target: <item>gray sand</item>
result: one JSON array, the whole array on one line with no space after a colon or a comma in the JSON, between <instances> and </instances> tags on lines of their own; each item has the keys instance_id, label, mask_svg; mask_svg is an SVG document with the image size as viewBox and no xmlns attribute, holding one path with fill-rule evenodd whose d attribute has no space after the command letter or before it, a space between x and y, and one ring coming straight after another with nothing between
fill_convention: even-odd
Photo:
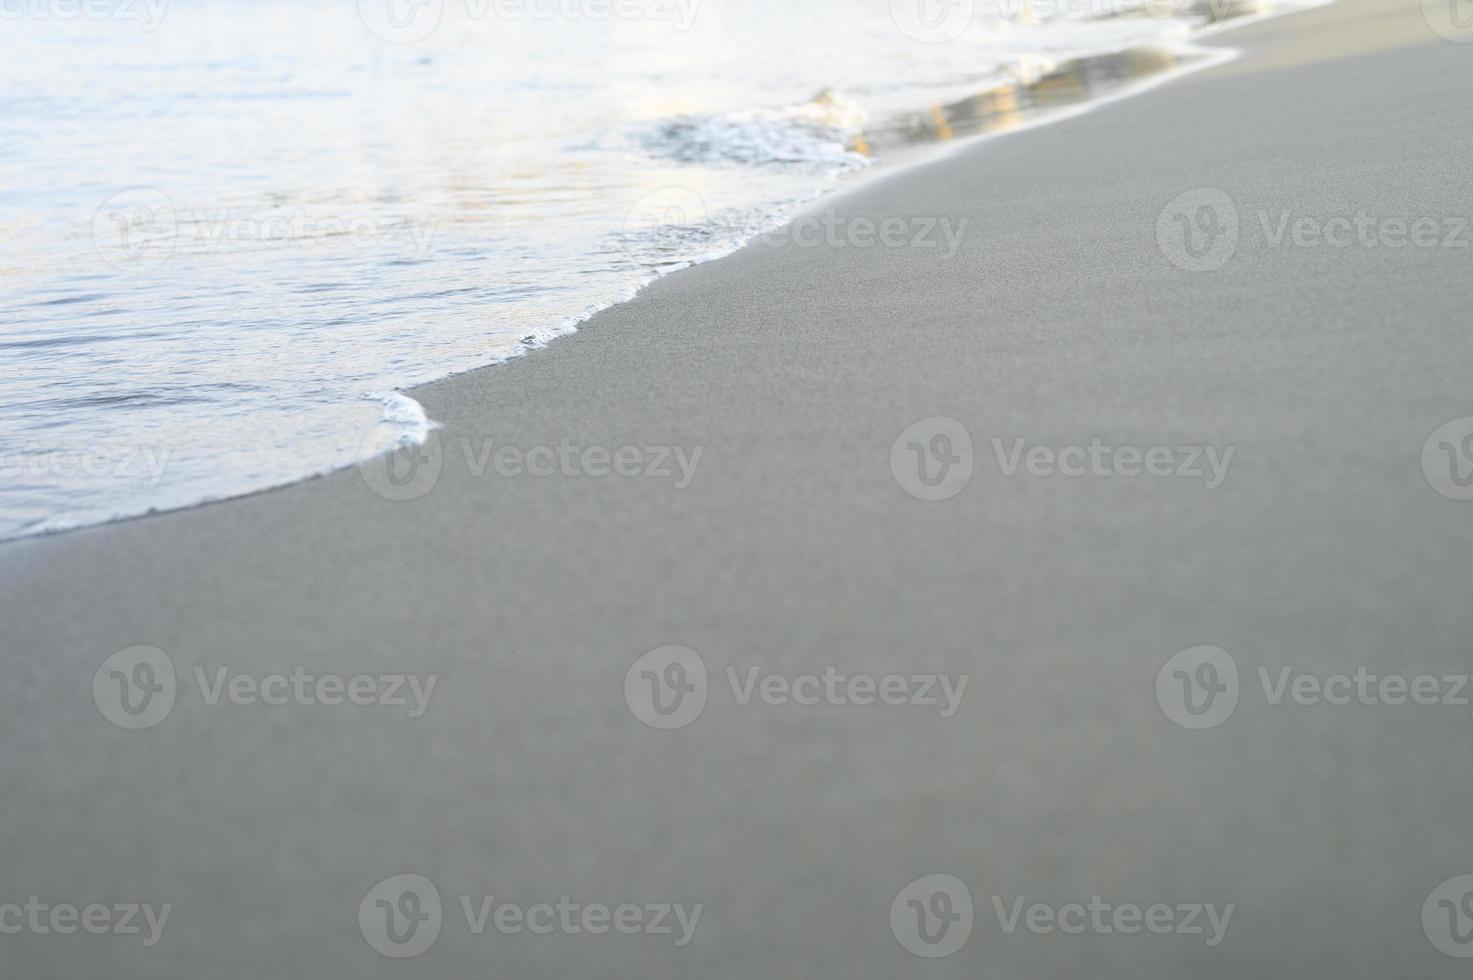
<instances>
[{"instance_id":1,"label":"gray sand","mask_svg":"<svg viewBox=\"0 0 1473 980\"><path fill-rule=\"evenodd\" d=\"M1473 506L1435 493L1421 467L1423 442L1444 421L1473 413L1473 248L1270 246L1260 219L1355 215L1455 218L1473 213L1472 47L1438 39L1407 0L1345 0L1341 4L1220 34L1246 56L1059 124L981 142L820 203L846 216L967 219L961 249L754 247L668 278L544 351L415 393L444 427L439 482L416 501L385 500L356 469L235 502L0 547L6 681L0 688L0 901L172 903L163 941L147 949L139 936L0 935L6 975L31 978L490 977L1454 977L1467 971L1423 936L1422 904L1441 881L1473 871L1470 706L1269 704L1257 673L1467 673ZM403 707L205 704L192 668L262 676L298 665L313 673L439 675L422 718ZM518 903L702 903L693 941L670 935L471 934L458 896ZM968 674L961 707L736 704L725 669L783 674ZM1235 904L1226 936L1003 933L992 901ZM994 448L1027 445L1235 447L1223 485L1191 477L1001 475ZM472 474L461 447L701 447L695 478ZM432 879L446 907L439 941L416 959L384 958L359 934L358 903L379 880L405 872ZM90 685L105 657L140 643L167 651L180 677L173 713L153 728L125 733L99 714ZM977 908L971 940L949 959L915 959L891 932L891 902L910 880L937 872L961 879ZM1157 705L1156 674L1174 653L1203 643L1225 647L1242 673L1237 711L1217 728L1187 731ZM625 702L625 673L646 650L688 645L709 668L709 702L690 726L665 732L643 725ZM963 422L976 446L971 482L944 502L914 498L891 476L891 444L907 426L934 415ZM1226 193L1241 218L1237 253L1215 271L1184 272L1157 243L1157 217L1170 200L1199 187Z\"/></svg>"}]
</instances>

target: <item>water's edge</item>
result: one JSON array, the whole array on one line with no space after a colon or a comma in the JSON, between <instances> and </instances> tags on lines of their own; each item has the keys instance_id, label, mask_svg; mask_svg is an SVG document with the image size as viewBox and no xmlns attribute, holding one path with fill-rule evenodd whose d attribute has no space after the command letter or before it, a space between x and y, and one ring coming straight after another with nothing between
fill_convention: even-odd
<instances>
[{"instance_id":1,"label":"water's edge","mask_svg":"<svg viewBox=\"0 0 1473 980\"><path fill-rule=\"evenodd\" d=\"M384 406L378 428L363 444L363 455L350 464L331 463L281 481L202 498L182 505L116 514L104 520L49 525L0 540L0 547L19 541L32 541L244 499L314 480L376 460L404 446L422 446L441 424L430 418L414 394L448 380L492 369L542 349L555 340L575 334L581 326L601 313L634 299L649 285L667 276L725 258L749 246L766 232L785 226L809 212L818 200L830 204L884 181L902 179L920 168L972 149L987 140L1061 122L1144 93L1172 81L1231 62L1244 54L1242 49L1199 43L1227 31L1330 5L1335 0L1310 0L1278 10L1240 15L1198 28L1179 43L1152 45L1150 49L1166 55L1166 66L1135 78L1124 77L1102 92L1063 105L1030 105L1022 119L1012 112L1005 125L989 126L985 120L946 142L918 140L914 145L896 146L865 169L846 176L834 185L816 188L805 198L790 203L788 211L766 227L753 228L746 237L699 256L672 264L625 288L611 301L562 318L551 326L531 331L511 351L474 366L454 371L405 389L366 395ZM1137 49L1123 49L1066 62L1064 71L1102 63ZM943 110L963 116L977 103L995 95L999 89L989 89Z\"/></svg>"}]
</instances>

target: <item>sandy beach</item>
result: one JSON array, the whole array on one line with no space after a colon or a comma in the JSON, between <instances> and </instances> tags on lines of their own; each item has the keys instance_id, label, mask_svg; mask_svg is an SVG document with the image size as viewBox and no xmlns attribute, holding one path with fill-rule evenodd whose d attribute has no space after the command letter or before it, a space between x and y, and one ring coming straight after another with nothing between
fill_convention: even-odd
<instances>
[{"instance_id":1,"label":"sandy beach","mask_svg":"<svg viewBox=\"0 0 1473 980\"><path fill-rule=\"evenodd\" d=\"M815 204L809 227L841 230L810 244L782 235L664 279L533 354L410 392L440 426L407 471L390 459L226 503L0 545L6 683L0 687L0 901L171 905L161 936L3 935L0 947L12 976L148 978L593 977L1455 977L1466 968L1435 941L1441 884L1473 870L1465 748L1473 718L1447 678L1467 673L1473 506L1424 468L1424 446L1443 423L1472 414L1473 178L1467 169L1473 45L1438 36L1408 0L1346 0L1212 35L1242 56L1048 125L962 144L931 162L877 174ZM369 935L378 912L432 915L381 881L423 875L441 902L431 949L385 956ZM100 712L115 678L151 683L171 674L167 717ZM963 896L972 908L944 940L904 938L911 911L960 916ZM1336 705L1327 677L1360 672L1371 694ZM930 874L955 878L941 904L901 893ZM587 908L628 906L642 918L626 936ZM1435 677L1425 705L1376 679ZM139 646L164 652L148 673L112 656ZM1120 908L1167 908L1159 935ZM1208 700L1170 701L1179 680L1202 684Z\"/></svg>"}]
</instances>

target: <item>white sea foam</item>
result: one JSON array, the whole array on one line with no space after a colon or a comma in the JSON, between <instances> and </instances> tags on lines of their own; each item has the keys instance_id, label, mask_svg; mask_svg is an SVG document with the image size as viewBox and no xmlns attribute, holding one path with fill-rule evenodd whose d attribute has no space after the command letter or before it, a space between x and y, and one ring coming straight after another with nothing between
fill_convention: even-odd
<instances>
[{"instance_id":1,"label":"white sea foam","mask_svg":"<svg viewBox=\"0 0 1473 980\"><path fill-rule=\"evenodd\" d=\"M866 113L856 102L828 89L811 100L786 106L678 116L653 125L642 134L641 144L653 155L688 164L727 165L773 169L831 177L867 166L870 160L850 147L866 122Z\"/></svg>"},{"instance_id":2,"label":"white sea foam","mask_svg":"<svg viewBox=\"0 0 1473 980\"><path fill-rule=\"evenodd\" d=\"M442 426L429 418L422 404L401 392L383 392L366 396L383 404L381 427L386 427L393 432L388 449L394 445L423 445L431 432Z\"/></svg>"}]
</instances>

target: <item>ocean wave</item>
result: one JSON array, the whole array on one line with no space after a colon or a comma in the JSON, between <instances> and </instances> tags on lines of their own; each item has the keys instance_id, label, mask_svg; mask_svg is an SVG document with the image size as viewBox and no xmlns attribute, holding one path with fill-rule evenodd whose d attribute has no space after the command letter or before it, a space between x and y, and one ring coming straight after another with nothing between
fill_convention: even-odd
<instances>
[{"instance_id":1,"label":"ocean wave","mask_svg":"<svg viewBox=\"0 0 1473 980\"><path fill-rule=\"evenodd\" d=\"M860 105L831 90L824 90L808 102L775 108L758 108L679 116L661 121L637 134L640 144L653 156L687 164L727 164L833 176L865 167L869 160L854 148L867 117Z\"/></svg>"}]
</instances>

